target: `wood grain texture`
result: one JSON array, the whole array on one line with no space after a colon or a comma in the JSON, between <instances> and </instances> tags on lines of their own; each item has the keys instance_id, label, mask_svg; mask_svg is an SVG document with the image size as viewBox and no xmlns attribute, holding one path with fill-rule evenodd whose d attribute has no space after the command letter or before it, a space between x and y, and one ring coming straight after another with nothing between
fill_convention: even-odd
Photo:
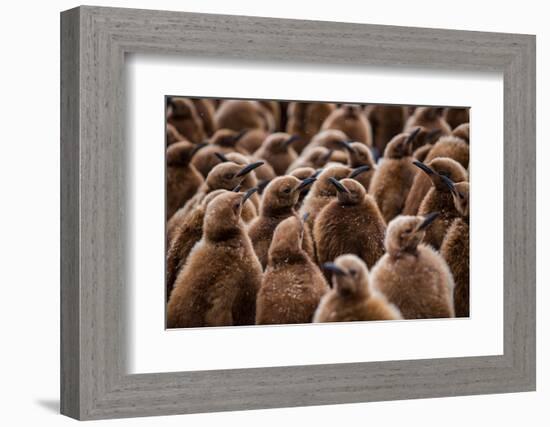
<instances>
[{"instance_id":1,"label":"wood grain texture","mask_svg":"<svg viewBox=\"0 0 550 427\"><path fill-rule=\"evenodd\" d=\"M78 419L94 419L251 409L534 390L535 386L535 36L231 16L88 7L83 7L62 13L62 104L61 108L62 214L62 341L62 366L61 389L62 413ZM125 368L126 346L125 304L126 286L131 276L127 262L128 229L127 218L127 147L124 134L125 108L124 55L130 53L168 54L241 60L283 61L306 64L317 63L325 67L374 65L461 70L501 71L504 76L504 187L504 355L498 356L247 369L215 371L128 375Z\"/></svg>"}]
</instances>

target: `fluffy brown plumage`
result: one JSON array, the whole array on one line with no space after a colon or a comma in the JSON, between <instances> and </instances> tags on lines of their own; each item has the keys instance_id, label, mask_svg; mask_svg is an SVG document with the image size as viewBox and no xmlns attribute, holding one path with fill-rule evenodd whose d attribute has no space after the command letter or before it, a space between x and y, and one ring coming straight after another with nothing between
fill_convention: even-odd
<instances>
[{"instance_id":1,"label":"fluffy brown plumage","mask_svg":"<svg viewBox=\"0 0 550 427\"><path fill-rule=\"evenodd\" d=\"M292 147L292 144L297 141L299 137L290 135L282 132L278 132L269 135L258 150L253 154L254 158L265 161L270 164L277 175L284 175L288 168L298 157L295 151Z\"/></svg>"},{"instance_id":2,"label":"fluffy brown plumage","mask_svg":"<svg viewBox=\"0 0 550 427\"><path fill-rule=\"evenodd\" d=\"M423 128L428 131L439 130L441 135L447 135L451 133L451 128L442 116L443 108L437 107L417 107L412 115L408 119L405 125L404 131L409 132L418 127Z\"/></svg>"},{"instance_id":3,"label":"fluffy brown plumage","mask_svg":"<svg viewBox=\"0 0 550 427\"><path fill-rule=\"evenodd\" d=\"M386 222L388 222L402 212L408 193L413 181L416 170L412 162L412 145L415 138L419 131L418 127L416 130L409 134L403 133L394 137L386 147L384 157L379 164L370 184L369 193L373 196L379 207Z\"/></svg>"},{"instance_id":4,"label":"fluffy brown plumage","mask_svg":"<svg viewBox=\"0 0 550 427\"><path fill-rule=\"evenodd\" d=\"M248 229L248 233L252 242L256 254L263 268L267 266L269 248L276 228L282 221L291 216L297 216L295 208L299 200L300 192L306 188L314 182L316 178L307 178L302 181L292 176L282 176L274 179L265 188L261 205L259 216L253 220ZM307 233L304 239L304 248L309 255L313 256L313 247L310 237Z\"/></svg>"},{"instance_id":5,"label":"fluffy brown plumage","mask_svg":"<svg viewBox=\"0 0 550 427\"><path fill-rule=\"evenodd\" d=\"M452 135L462 139L467 143L469 143L470 137L470 127L469 123L463 123L455 128L452 132Z\"/></svg>"},{"instance_id":6,"label":"fluffy brown plumage","mask_svg":"<svg viewBox=\"0 0 550 427\"><path fill-rule=\"evenodd\" d=\"M457 162L448 158L436 158L429 163L429 166L419 162L414 162L430 179L432 186L424 198L418 210L418 215L427 215L428 213L436 211L440 213L438 217L425 233L424 242L431 245L434 249L439 250L446 233L453 220L459 216L458 212L454 205L453 197L449 188L445 182L445 178L449 179L453 182L461 182L467 180L467 174L463 167Z\"/></svg>"},{"instance_id":7,"label":"fluffy brown plumage","mask_svg":"<svg viewBox=\"0 0 550 427\"><path fill-rule=\"evenodd\" d=\"M347 254L335 259L334 263L328 263L323 266L332 273L332 290L323 296L314 316L314 322L343 322L360 321L391 320L402 319L401 314L395 305L389 303L384 295L371 288L369 281L369 276L367 268L363 261L355 255Z\"/></svg>"},{"instance_id":8,"label":"fluffy brown plumage","mask_svg":"<svg viewBox=\"0 0 550 427\"><path fill-rule=\"evenodd\" d=\"M469 164L469 148L468 144L458 137L452 136L444 136L432 147L423 160L419 159L416 160L429 164L433 160L437 158L450 158L456 161L462 165L464 169L467 169ZM403 214L408 215L416 215L421 203L431 187L431 182L426 174L419 170L416 173L411 189L407 197Z\"/></svg>"},{"instance_id":9,"label":"fluffy brown plumage","mask_svg":"<svg viewBox=\"0 0 550 427\"><path fill-rule=\"evenodd\" d=\"M288 168L286 174L291 173L295 170L304 167L310 167L316 169L324 167L332 158L334 151L325 147L319 146L310 149L306 148L302 153Z\"/></svg>"},{"instance_id":10,"label":"fluffy brown plumage","mask_svg":"<svg viewBox=\"0 0 550 427\"><path fill-rule=\"evenodd\" d=\"M245 151L249 154L253 154L262 144L269 134L266 130L262 129L251 129L246 131L238 141L237 144L239 151Z\"/></svg>"},{"instance_id":11,"label":"fluffy brown plumage","mask_svg":"<svg viewBox=\"0 0 550 427\"><path fill-rule=\"evenodd\" d=\"M372 128L373 136L373 149L378 157L382 155L388 142L403 130L407 116L405 107L388 105L370 105L366 107L365 112Z\"/></svg>"},{"instance_id":12,"label":"fluffy brown plumage","mask_svg":"<svg viewBox=\"0 0 550 427\"><path fill-rule=\"evenodd\" d=\"M167 119L168 123L172 124L183 137L194 143L201 143L206 139L206 135L202 121L192 100L186 98L174 97L168 99L168 104L170 108L170 112Z\"/></svg>"},{"instance_id":13,"label":"fluffy brown plumage","mask_svg":"<svg viewBox=\"0 0 550 427\"><path fill-rule=\"evenodd\" d=\"M212 99L202 98L191 98L194 105L198 115L202 122L203 128L207 137L211 136L215 131L214 115L215 113L215 105Z\"/></svg>"},{"instance_id":14,"label":"fluffy brown plumage","mask_svg":"<svg viewBox=\"0 0 550 427\"><path fill-rule=\"evenodd\" d=\"M256 296L261 283L262 269L253 249L241 219L242 204L246 197L241 193L228 192L214 198L206 208L203 237L194 247L189 256L185 265L178 275L167 305L167 328L211 326L244 325L254 324Z\"/></svg>"},{"instance_id":15,"label":"fluffy brown plumage","mask_svg":"<svg viewBox=\"0 0 550 427\"><path fill-rule=\"evenodd\" d=\"M275 129L275 122L271 112L260 103L256 101L240 100L227 100L222 102L216 111L214 119L216 128L220 129L224 128L239 131L250 129L262 129L270 132Z\"/></svg>"},{"instance_id":16,"label":"fluffy brown plumage","mask_svg":"<svg viewBox=\"0 0 550 427\"><path fill-rule=\"evenodd\" d=\"M329 289L320 270L302 248L302 239L304 235L304 226L298 217L293 215L284 220L277 226L269 250L269 260L257 298L256 324L294 324L311 322L315 311L321 298Z\"/></svg>"},{"instance_id":17,"label":"fluffy brown plumage","mask_svg":"<svg viewBox=\"0 0 550 427\"><path fill-rule=\"evenodd\" d=\"M469 122L469 108L459 108L449 107L444 109L443 113L443 117L448 124L453 129L462 124Z\"/></svg>"},{"instance_id":18,"label":"fluffy brown plumage","mask_svg":"<svg viewBox=\"0 0 550 427\"><path fill-rule=\"evenodd\" d=\"M287 113L288 119L286 127L286 132L290 134L300 136L300 139L293 146L297 153L301 153L314 135L318 133L324 121L336 108L335 104L315 102L314 103L298 102L291 102L288 106Z\"/></svg>"},{"instance_id":19,"label":"fluffy brown plumage","mask_svg":"<svg viewBox=\"0 0 550 427\"><path fill-rule=\"evenodd\" d=\"M172 124L168 123L166 123L166 143L167 147L170 145L180 141L186 140L186 138L180 134L177 130Z\"/></svg>"},{"instance_id":20,"label":"fluffy brown plumage","mask_svg":"<svg viewBox=\"0 0 550 427\"><path fill-rule=\"evenodd\" d=\"M455 282L454 295L454 304L455 312L457 317L469 317L470 313L469 306L470 295L469 290L470 279L469 274L470 269L469 258L469 182L463 182L454 184L448 181L454 199L455 207L461 216L454 220L448 230L441 246L441 254L449 266Z\"/></svg>"},{"instance_id":21,"label":"fluffy brown plumage","mask_svg":"<svg viewBox=\"0 0 550 427\"><path fill-rule=\"evenodd\" d=\"M317 255L317 262L321 264L332 261L342 254L355 254L365 262L371 268L384 253L384 237L386 226L379 209L373 198L367 194L365 188L359 183L353 179L347 178L339 181L332 178L331 182L337 191L337 197L331 201L322 209L314 223L313 234Z\"/></svg>"},{"instance_id":22,"label":"fluffy brown plumage","mask_svg":"<svg viewBox=\"0 0 550 427\"><path fill-rule=\"evenodd\" d=\"M341 130L343 132L352 140L361 142L369 146L372 146L372 130L368 120L362 109L359 105L346 104L333 111L325 120L322 126L322 130L333 129Z\"/></svg>"},{"instance_id":23,"label":"fluffy brown plumage","mask_svg":"<svg viewBox=\"0 0 550 427\"><path fill-rule=\"evenodd\" d=\"M386 253L377 263L372 270L371 275L373 287L383 293L389 301L397 306L405 319L434 318L454 317L453 295L454 283L450 270L443 258L429 246L420 243L426 230L438 214L432 214L425 217L415 216L400 216L394 219L388 226L385 241Z\"/></svg>"},{"instance_id":24,"label":"fluffy brown plumage","mask_svg":"<svg viewBox=\"0 0 550 427\"><path fill-rule=\"evenodd\" d=\"M366 171L354 178L362 184L364 188L368 191L370 187L370 184L374 175L376 167L372 156L371 149L363 144L358 142L351 142L353 143L346 142L344 145L348 153L347 164L353 169L364 166L368 166L369 170Z\"/></svg>"},{"instance_id":25,"label":"fluffy brown plumage","mask_svg":"<svg viewBox=\"0 0 550 427\"><path fill-rule=\"evenodd\" d=\"M204 181L201 174L197 170L191 163L193 157L200 149L204 147L204 144L195 144L185 141L180 141L169 146L166 153L166 163L167 167L166 172L166 219L168 219L196 193Z\"/></svg>"}]
</instances>

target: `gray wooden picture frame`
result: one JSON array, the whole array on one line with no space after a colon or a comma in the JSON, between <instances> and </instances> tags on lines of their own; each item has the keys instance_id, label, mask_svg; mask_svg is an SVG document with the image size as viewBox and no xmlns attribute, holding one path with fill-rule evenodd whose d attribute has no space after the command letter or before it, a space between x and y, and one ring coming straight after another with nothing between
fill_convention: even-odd
<instances>
[{"instance_id":1,"label":"gray wooden picture frame","mask_svg":"<svg viewBox=\"0 0 550 427\"><path fill-rule=\"evenodd\" d=\"M61 412L78 420L190 413L494 393L535 391L535 230L535 36L506 34L203 14L92 7L84 6L61 13ZM493 356L206 371L128 375L125 370L125 283L129 267L126 258L126 173L124 60L127 53L146 53L345 65L380 65L396 67L425 67L454 70L486 70L504 73L504 318L503 355Z\"/></svg>"}]
</instances>

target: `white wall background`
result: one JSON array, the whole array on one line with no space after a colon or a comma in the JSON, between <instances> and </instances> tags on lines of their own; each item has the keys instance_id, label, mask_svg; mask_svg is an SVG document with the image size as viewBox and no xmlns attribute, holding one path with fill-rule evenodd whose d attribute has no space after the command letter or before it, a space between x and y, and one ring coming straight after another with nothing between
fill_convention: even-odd
<instances>
[{"instance_id":1,"label":"white wall background","mask_svg":"<svg viewBox=\"0 0 550 427\"><path fill-rule=\"evenodd\" d=\"M0 389L2 406L0 420L3 425L67 425L73 421L58 415L59 299L59 11L76 6L79 2L58 0L47 2L11 2L3 4L0 29L2 44L2 64L0 68L0 198L0 311L2 330ZM364 2L341 0L335 2L280 0L269 2L253 0L123 1L96 1L97 5L324 20L491 31L529 33L537 35L538 113L538 268L538 392L527 393L314 407L109 421L111 425L131 426L160 425L207 425L273 426L303 423L325 426L346 423L423 426L461 426L486 422L500 426L515 426L526 422L531 426L545 426L549 424L550 374L547 363L550 340L548 329L550 293L544 286L549 272L543 270L544 261L549 255L549 227L542 220L549 215L548 189L544 185L550 178L548 162L549 148L543 143L550 138L542 120L550 115L550 97L547 77L550 73L550 34L544 2L529 0L488 4L478 1L463 0L459 2L395 0L391 2Z\"/></svg>"}]
</instances>

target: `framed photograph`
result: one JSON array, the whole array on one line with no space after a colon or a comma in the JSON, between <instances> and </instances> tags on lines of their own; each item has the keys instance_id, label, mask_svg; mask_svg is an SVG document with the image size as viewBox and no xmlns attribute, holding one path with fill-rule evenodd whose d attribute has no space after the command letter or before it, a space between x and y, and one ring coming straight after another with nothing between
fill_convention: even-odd
<instances>
[{"instance_id":1,"label":"framed photograph","mask_svg":"<svg viewBox=\"0 0 550 427\"><path fill-rule=\"evenodd\" d=\"M535 36L82 6L61 13L61 413L81 420L314 405L535 390Z\"/></svg>"}]
</instances>

